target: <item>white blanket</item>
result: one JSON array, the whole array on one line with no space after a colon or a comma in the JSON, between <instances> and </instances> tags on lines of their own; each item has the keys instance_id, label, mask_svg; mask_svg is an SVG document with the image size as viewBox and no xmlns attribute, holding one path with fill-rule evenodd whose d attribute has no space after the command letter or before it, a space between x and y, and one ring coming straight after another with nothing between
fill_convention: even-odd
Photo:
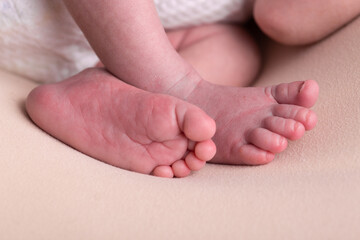
<instances>
[{"instance_id":1,"label":"white blanket","mask_svg":"<svg viewBox=\"0 0 360 240\"><path fill-rule=\"evenodd\" d=\"M0 0L0 68L21 75L39 82L47 82L60 81L79 72L85 68L94 66L98 59L81 32L67 11L61 0ZM165 28L174 28L226 20L245 20L250 16L253 0L155 0L157 10Z\"/></svg>"}]
</instances>

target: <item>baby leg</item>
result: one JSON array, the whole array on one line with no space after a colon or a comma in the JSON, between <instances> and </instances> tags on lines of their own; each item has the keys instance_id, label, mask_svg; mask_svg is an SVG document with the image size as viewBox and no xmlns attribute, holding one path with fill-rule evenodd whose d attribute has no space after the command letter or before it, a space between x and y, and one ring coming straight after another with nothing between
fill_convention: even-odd
<instances>
[{"instance_id":1,"label":"baby leg","mask_svg":"<svg viewBox=\"0 0 360 240\"><path fill-rule=\"evenodd\" d=\"M214 140L217 146L217 153L213 161L219 163L242 164L263 164L272 160L275 154L283 151L286 147L286 139L298 139L303 135L305 130L311 130L316 124L316 114L308 109L314 105L318 96L318 86L315 81L296 82L263 88L244 88L214 85L203 80L198 74L175 50L168 39L157 15L153 1L133 0L124 1L108 0L104 3L94 0L81 0L75 1L65 0L68 7L107 69L117 77L136 87L152 92L168 94L185 100L201 108L216 121L217 131ZM113 22L114 17L119 20Z\"/></svg>"},{"instance_id":2,"label":"baby leg","mask_svg":"<svg viewBox=\"0 0 360 240\"><path fill-rule=\"evenodd\" d=\"M304 44L308 44L320 40L333 32L360 14L360 0L319 0L315 1L309 0L256 0L254 10L254 16L255 20L264 33L280 43L293 45Z\"/></svg>"},{"instance_id":3,"label":"baby leg","mask_svg":"<svg viewBox=\"0 0 360 240\"><path fill-rule=\"evenodd\" d=\"M210 82L223 85L236 86L248 86L255 78L260 68L260 53L256 43L249 33L242 26L229 24L212 24L183 29L175 30L167 32L167 36L174 47L184 59L194 67L204 79Z\"/></svg>"}]
</instances>

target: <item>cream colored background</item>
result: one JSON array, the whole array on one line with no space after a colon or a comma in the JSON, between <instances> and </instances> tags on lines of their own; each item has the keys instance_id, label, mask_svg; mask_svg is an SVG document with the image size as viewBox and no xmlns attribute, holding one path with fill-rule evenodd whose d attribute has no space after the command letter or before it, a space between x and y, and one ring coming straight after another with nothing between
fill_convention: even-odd
<instances>
[{"instance_id":1,"label":"cream colored background","mask_svg":"<svg viewBox=\"0 0 360 240\"><path fill-rule=\"evenodd\" d=\"M205 169L184 179L167 180L134 173L115 168L85 156L49 136L36 127L27 117L24 110L24 101L27 94L36 84L4 72L0 72L0 234L0 239L242 239L360 239L360 75L360 18L327 39L315 45L302 48L283 47L269 42L264 72L261 77L261 85L312 78L318 81L321 88L320 99L314 110L319 114L319 123L316 129L308 134L301 140L290 144L289 149L269 165L258 167L207 165Z\"/></svg>"}]
</instances>

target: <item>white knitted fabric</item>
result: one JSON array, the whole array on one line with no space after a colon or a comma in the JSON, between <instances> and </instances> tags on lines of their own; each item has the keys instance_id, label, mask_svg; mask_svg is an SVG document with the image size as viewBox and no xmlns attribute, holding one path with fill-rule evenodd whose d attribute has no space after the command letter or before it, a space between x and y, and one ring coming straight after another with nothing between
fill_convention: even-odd
<instances>
[{"instance_id":1,"label":"white knitted fabric","mask_svg":"<svg viewBox=\"0 0 360 240\"><path fill-rule=\"evenodd\" d=\"M154 0L158 11L159 16L165 28L173 28L210 23L226 20L246 21L250 17L252 10L253 0Z\"/></svg>"},{"instance_id":2,"label":"white knitted fabric","mask_svg":"<svg viewBox=\"0 0 360 240\"><path fill-rule=\"evenodd\" d=\"M0 0L0 68L21 75L39 82L48 82L59 81L77 73L83 69L95 65L97 61L96 56L85 39L82 33L70 16L61 0Z\"/></svg>"},{"instance_id":3,"label":"white knitted fabric","mask_svg":"<svg viewBox=\"0 0 360 240\"><path fill-rule=\"evenodd\" d=\"M95 65L98 59L81 32L67 11L62 0L0 0L0 68L21 75L39 82L50 82L62 80L79 72L84 69ZM165 28L174 28L226 20L245 20L250 16L253 0L154 0L160 17Z\"/></svg>"}]
</instances>

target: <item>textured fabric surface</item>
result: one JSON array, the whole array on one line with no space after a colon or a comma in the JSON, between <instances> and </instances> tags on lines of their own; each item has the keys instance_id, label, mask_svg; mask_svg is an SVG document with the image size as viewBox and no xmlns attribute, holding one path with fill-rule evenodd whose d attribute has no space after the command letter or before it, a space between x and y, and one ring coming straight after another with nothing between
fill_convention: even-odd
<instances>
[{"instance_id":1,"label":"textured fabric surface","mask_svg":"<svg viewBox=\"0 0 360 240\"><path fill-rule=\"evenodd\" d=\"M23 76L38 82L49 82L60 81L77 73L86 68L94 66L99 61L81 32L67 11L62 0L0 0L0 68ZM160 17L165 27L170 28L181 27L225 20L245 21L250 16L253 0L155 0Z\"/></svg>"},{"instance_id":2,"label":"textured fabric surface","mask_svg":"<svg viewBox=\"0 0 360 240\"><path fill-rule=\"evenodd\" d=\"M74 74L87 67L94 66L98 60L81 32L65 8L61 0L0 0L0 68L26 77L39 82L52 82L62 80Z\"/></svg>"},{"instance_id":3,"label":"textured fabric surface","mask_svg":"<svg viewBox=\"0 0 360 240\"><path fill-rule=\"evenodd\" d=\"M173 28L210 23L227 20L245 21L251 16L253 4L253 0L154 0L161 20L165 28Z\"/></svg>"},{"instance_id":4,"label":"textured fabric surface","mask_svg":"<svg viewBox=\"0 0 360 240\"><path fill-rule=\"evenodd\" d=\"M259 85L313 78L319 82L321 89L319 101L314 110L318 113L319 123L316 129L306 134L302 140L290 144L288 150L280 155L273 163L264 166L254 167L211 165L185 179L162 179L121 170L102 163L80 153L54 139L33 125L24 112L24 101L27 93L36 85L30 81L2 72L0 74L0 107L2 114L0 121L0 233L1 239L62 239L266 239L359 239L360 203L360 94L360 70L359 66L360 46L360 19L321 42L311 46L300 48L283 47L270 42L267 47L264 71L261 75Z\"/></svg>"}]
</instances>

